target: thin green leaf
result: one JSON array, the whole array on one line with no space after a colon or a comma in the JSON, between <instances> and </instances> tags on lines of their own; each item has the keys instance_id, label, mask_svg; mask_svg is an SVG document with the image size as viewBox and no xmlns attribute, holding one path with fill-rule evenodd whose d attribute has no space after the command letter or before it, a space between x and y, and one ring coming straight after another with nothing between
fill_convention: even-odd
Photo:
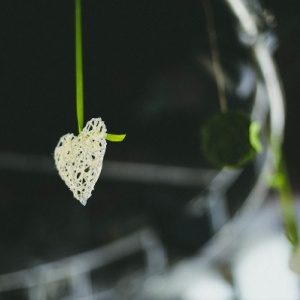
<instances>
[{"instance_id":1,"label":"thin green leaf","mask_svg":"<svg viewBox=\"0 0 300 300\"><path fill-rule=\"evenodd\" d=\"M114 134L106 134L106 140L113 142L121 142L125 139L126 135L127 134L122 134L118 135Z\"/></svg>"}]
</instances>

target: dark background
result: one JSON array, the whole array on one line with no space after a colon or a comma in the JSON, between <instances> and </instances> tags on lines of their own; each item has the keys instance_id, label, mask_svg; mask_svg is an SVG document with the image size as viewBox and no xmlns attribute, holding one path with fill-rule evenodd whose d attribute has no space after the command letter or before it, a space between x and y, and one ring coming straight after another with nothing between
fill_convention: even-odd
<instances>
[{"instance_id":1,"label":"dark background","mask_svg":"<svg viewBox=\"0 0 300 300\"><path fill-rule=\"evenodd\" d=\"M83 0L83 22L85 101L85 119L103 117L110 133L127 133L126 141L119 144L109 143L105 159L200 167L204 163L199 157L199 141L195 138L204 119L217 108L216 93L213 81L204 79L208 75L195 67L197 54L208 55L209 49L201 0L146 0L134 1L112 0ZM128 193L120 193L129 186L105 182L95 190L94 201L84 209L75 201L58 176L44 176L0 170L1 210L0 226L2 241L2 255L9 253L13 262L6 268L18 268L18 252L45 260L97 246L121 235L126 226L130 230L148 222L150 217L172 237L175 244L181 241L189 249L196 249L202 241L193 244L194 237L199 235L199 224L191 221L177 222L181 206L180 198L189 199L197 192L193 190L172 190L157 188L147 190L142 187L130 186ZM0 152L51 156L60 136L70 132L77 133L75 100L74 31L74 1L47 1L43 0L17 1L2 1L0 13L0 77L1 129ZM299 189L300 144L298 134L300 130L298 118L300 111L298 100L300 86L298 72L300 64L299 59L300 20L297 1L267 1L262 5L274 12L277 25L270 29L278 38L278 47L275 55L287 97L287 110L286 135L284 148L295 192ZM228 9L219 1L212 1L214 5L221 53L230 59L223 58L225 66L239 56L243 61L247 55L239 49L233 36L233 19L228 16ZM77 234L63 233L70 223L82 224L72 230ZM50 256L46 247L53 249ZM204 241L207 233L203 232Z\"/></svg>"},{"instance_id":2,"label":"dark background","mask_svg":"<svg viewBox=\"0 0 300 300\"><path fill-rule=\"evenodd\" d=\"M127 143L139 144L139 136L133 136L135 118L144 118L142 106L149 83L160 75L167 77L173 74L172 83L176 86L176 76L180 78L185 70L181 66L188 63L198 50L207 47L207 42L201 1L192 0L158 1L83 1L84 62L85 96L85 119L100 116L104 119L110 132L128 132ZM0 85L1 107L1 151L41 154L51 154L59 136L65 133L77 131L75 110L74 33L73 1L41 1L3 1L1 12L1 77ZM285 151L293 178L296 184L300 145L297 138L299 105L297 99L299 93L298 75L299 21L296 1L265 1L262 5L274 13L277 25L274 30L278 38L278 48L275 54L287 97L287 118ZM222 30L227 27L225 14L227 7L218 6L215 12L219 27L219 39L222 39ZM180 103L171 104L178 109L195 109L195 99L192 92L186 96L186 107L180 107ZM115 151L122 152L122 160L126 154L126 145L109 146ZM196 90L193 81L190 85L191 90ZM234 51L234 46L230 44L230 51ZM159 103L155 105L168 105ZM181 92L177 90L173 94ZM185 87L184 92L189 88Z\"/></svg>"}]
</instances>

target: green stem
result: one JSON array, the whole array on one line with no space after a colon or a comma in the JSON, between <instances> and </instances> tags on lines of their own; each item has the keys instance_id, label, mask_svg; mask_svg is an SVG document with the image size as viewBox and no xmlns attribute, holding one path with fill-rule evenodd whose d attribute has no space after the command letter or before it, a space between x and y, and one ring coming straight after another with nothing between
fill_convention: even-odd
<instances>
[{"instance_id":1,"label":"green stem","mask_svg":"<svg viewBox=\"0 0 300 300\"><path fill-rule=\"evenodd\" d=\"M208 32L209 41L211 50L213 68L217 86L220 105L221 111L225 113L228 109L227 105L227 101L225 93L225 84L223 70L220 62L220 58L218 50L217 36L215 26L212 7L210 0L203 0L205 14Z\"/></svg>"},{"instance_id":2,"label":"green stem","mask_svg":"<svg viewBox=\"0 0 300 300\"><path fill-rule=\"evenodd\" d=\"M295 249L299 244L299 236L297 218L293 196L292 190L290 184L285 162L282 153L281 149L276 147L277 149L274 150L277 168L275 176L273 183L279 194L283 217L285 223L286 235L291 244Z\"/></svg>"},{"instance_id":3,"label":"green stem","mask_svg":"<svg viewBox=\"0 0 300 300\"><path fill-rule=\"evenodd\" d=\"M81 0L75 0L75 45L76 67L76 99L77 117L79 134L82 131L84 122L84 108L83 85L83 78L82 55L82 39L81 4Z\"/></svg>"}]
</instances>

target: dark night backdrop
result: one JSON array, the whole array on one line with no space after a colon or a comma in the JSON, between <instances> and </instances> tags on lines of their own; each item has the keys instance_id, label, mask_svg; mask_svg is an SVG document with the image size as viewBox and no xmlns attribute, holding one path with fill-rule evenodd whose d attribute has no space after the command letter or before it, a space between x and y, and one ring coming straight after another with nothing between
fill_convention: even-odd
<instances>
[{"instance_id":1,"label":"dark night backdrop","mask_svg":"<svg viewBox=\"0 0 300 300\"><path fill-rule=\"evenodd\" d=\"M127 143L138 143L138 139L131 134L134 126L133 116L138 117L140 107L135 103L142 99L149 83L157 75L173 68L178 69L182 63L188 61L193 54L206 43L201 2L193 0L187 1L115 1L83 1L84 51L86 120L99 115L105 120L111 132L127 131L128 135ZM1 108L2 116L0 121L2 130L1 151L47 154L51 153L60 135L67 132L76 132L74 76L74 52L73 1L45 1L14 1L4 2L1 11ZM297 98L299 91L298 76L299 22L296 0L264 2L264 6L274 12L278 24L275 29L279 42L276 56L287 97L286 155L294 178L298 176L297 169L298 155L300 148L297 136L299 108ZM125 145L111 146L124 154ZM222 16L222 12L215 13Z\"/></svg>"},{"instance_id":2,"label":"dark night backdrop","mask_svg":"<svg viewBox=\"0 0 300 300\"><path fill-rule=\"evenodd\" d=\"M188 137L186 132L196 135L202 122L201 117L212 111L209 102L199 103L199 97L207 98L213 84L200 85L205 74L195 71L195 57L199 52L208 53L207 38L201 0L143 0L135 1L113 0L83 0L83 18L85 101L85 119L102 116L110 133L128 133L125 142L120 144L109 144L105 159L129 161L162 163L198 167L202 164L194 160L198 153L195 149L187 151L185 143L198 150L198 142ZM75 103L74 42L74 1L48 0L11 1L1 1L0 20L0 94L1 112L0 125L1 131L0 152L47 155L51 157L59 138L64 134L77 131ZM122 230L124 214L128 210L127 216L141 210L140 198L149 211L155 211L158 206L168 224L154 214L160 224L169 230L174 224L174 232L180 206L177 202L173 203L175 209L170 211L170 198L180 195L191 197L196 191L171 191L154 189L146 193L137 189L136 194L123 196L113 183L97 185L94 198L104 198L98 204L94 201L84 209L77 204L58 176L27 175L0 170L1 213L0 228L4 254L17 243L24 253L50 258L44 249L54 245L72 254L72 245L80 251L107 241L107 232L114 236ZM285 150L294 188L299 189L300 166L299 117L300 109L298 98L300 94L299 71L300 20L298 1L266 1L263 5L273 11L277 20L276 32L278 39L277 61L287 96L287 116ZM216 16L220 40L233 58L237 47L221 35L228 27L227 10L220 1L213 1L218 8ZM77 227L76 244L72 235L58 237L56 233L72 222L86 225ZM158 82L163 82L165 90L157 92L153 87L160 88ZM147 105L156 95L161 95L151 106ZM47 227L54 219L58 220L50 231ZM29 240L36 244L32 247L26 246ZM98 230L98 239L90 236ZM35 237L30 233L40 227ZM151 197L158 200L151 204ZM193 240L193 231L188 233ZM101 217L101 226L97 223ZM114 219L109 214L112 210ZM118 213L113 211L116 206Z\"/></svg>"}]
</instances>

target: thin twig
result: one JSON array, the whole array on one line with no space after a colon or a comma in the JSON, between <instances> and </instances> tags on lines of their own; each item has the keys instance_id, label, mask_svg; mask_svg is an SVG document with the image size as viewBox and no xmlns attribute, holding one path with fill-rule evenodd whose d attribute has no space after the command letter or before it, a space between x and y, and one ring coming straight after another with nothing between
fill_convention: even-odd
<instances>
[{"instance_id":1,"label":"thin twig","mask_svg":"<svg viewBox=\"0 0 300 300\"><path fill-rule=\"evenodd\" d=\"M218 49L217 36L216 32L215 25L212 8L210 0L203 0L205 14L208 32L209 40L211 51L212 60L213 68L217 86L220 105L221 112L226 112L228 108L227 107L227 101L225 93L225 84L223 71L221 66L219 53Z\"/></svg>"}]
</instances>

